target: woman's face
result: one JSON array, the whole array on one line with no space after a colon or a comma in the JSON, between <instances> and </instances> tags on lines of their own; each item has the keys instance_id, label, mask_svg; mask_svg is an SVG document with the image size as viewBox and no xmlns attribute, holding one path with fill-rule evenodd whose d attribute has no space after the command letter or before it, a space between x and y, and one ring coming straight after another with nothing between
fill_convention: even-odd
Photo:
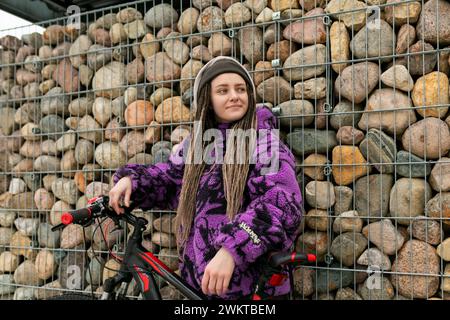
<instances>
[{"instance_id":1,"label":"woman's face","mask_svg":"<svg viewBox=\"0 0 450 320\"><path fill-rule=\"evenodd\" d=\"M222 123L227 123L242 119L248 109L248 94L245 80L238 74L234 73L223 73L212 80L211 85L211 99L217 122Z\"/></svg>"}]
</instances>

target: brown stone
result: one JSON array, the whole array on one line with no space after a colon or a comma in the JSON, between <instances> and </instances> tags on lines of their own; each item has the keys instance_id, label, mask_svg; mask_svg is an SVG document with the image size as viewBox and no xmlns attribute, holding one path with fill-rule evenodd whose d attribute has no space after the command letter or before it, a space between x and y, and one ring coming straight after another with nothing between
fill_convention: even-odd
<instances>
[{"instance_id":1,"label":"brown stone","mask_svg":"<svg viewBox=\"0 0 450 320\"><path fill-rule=\"evenodd\" d=\"M404 236L398 231L389 219L385 219L380 221L372 223L363 228L362 232L365 237L372 243L380 249L380 251L387 255L392 255L396 254L403 244L405 240Z\"/></svg>"},{"instance_id":2,"label":"brown stone","mask_svg":"<svg viewBox=\"0 0 450 320\"><path fill-rule=\"evenodd\" d=\"M283 33L283 37L288 40L294 41L301 44L309 44L326 43L326 35L327 33L321 17L313 19L307 17L320 15L321 16L326 12L321 8L315 8L304 15L305 19L300 21L294 22L290 24L284 29Z\"/></svg>"},{"instance_id":3,"label":"brown stone","mask_svg":"<svg viewBox=\"0 0 450 320\"><path fill-rule=\"evenodd\" d=\"M439 285L440 264L439 259L435 249L430 245L424 242L417 240L409 240L403 247L398 254L392 266L393 273L391 276L392 284L397 288L398 293L406 297L424 299L433 296L438 289ZM400 275L396 273L406 273L409 275ZM416 274L427 274L427 276L423 275L413 275Z\"/></svg>"},{"instance_id":4,"label":"brown stone","mask_svg":"<svg viewBox=\"0 0 450 320\"><path fill-rule=\"evenodd\" d=\"M412 99L418 113L424 117L435 117L442 118L447 114L449 101L449 81L447 75L441 72L436 71L425 75L416 80L412 93ZM425 108L419 108L421 107L427 107Z\"/></svg>"},{"instance_id":5,"label":"brown stone","mask_svg":"<svg viewBox=\"0 0 450 320\"><path fill-rule=\"evenodd\" d=\"M405 24L401 26L399 32L398 30L396 49L396 54L401 54L406 52L408 48L414 44L416 39L416 31L414 27L409 24Z\"/></svg>"},{"instance_id":6,"label":"brown stone","mask_svg":"<svg viewBox=\"0 0 450 320\"><path fill-rule=\"evenodd\" d=\"M49 44L53 45L61 43L64 39L64 27L59 25L52 25L48 27L47 27L43 33L42 39L43 39L44 44Z\"/></svg>"},{"instance_id":7,"label":"brown stone","mask_svg":"<svg viewBox=\"0 0 450 320\"><path fill-rule=\"evenodd\" d=\"M441 157L437 162L433 168L430 175L429 180L430 185L435 191L442 192L446 192L450 191L450 157Z\"/></svg>"},{"instance_id":8,"label":"brown stone","mask_svg":"<svg viewBox=\"0 0 450 320\"><path fill-rule=\"evenodd\" d=\"M129 63L126 68L128 69L126 70L127 76L127 80L129 84L133 84L140 83L144 80L145 69L144 64L140 58L136 58L136 59Z\"/></svg>"},{"instance_id":9,"label":"brown stone","mask_svg":"<svg viewBox=\"0 0 450 320\"><path fill-rule=\"evenodd\" d=\"M120 142L122 138L125 134L125 129L124 129L122 124L118 122L118 118L115 118L110 121L106 127L105 132L105 139L110 140L116 142Z\"/></svg>"},{"instance_id":10,"label":"brown stone","mask_svg":"<svg viewBox=\"0 0 450 320\"><path fill-rule=\"evenodd\" d=\"M124 89L122 86L126 84L126 66L120 62L114 61L101 68L96 72L94 77L92 81L92 86L95 91L96 89L96 96L102 96L108 98L115 98L119 96L123 93Z\"/></svg>"},{"instance_id":11,"label":"brown stone","mask_svg":"<svg viewBox=\"0 0 450 320\"><path fill-rule=\"evenodd\" d=\"M153 144L161 140L161 127L158 122L154 121L152 121L147 128L144 135L146 143Z\"/></svg>"},{"instance_id":12,"label":"brown stone","mask_svg":"<svg viewBox=\"0 0 450 320\"><path fill-rule=\"evenodd\" d=\"M181 68L171 60L167 54L162 52L160 52L146 59L145 63L146 73L146 77L149 82L154 83L158 87L171 87L171 81L179 79L181 74Z\"/></svg>"},{"instance_id":13,"label":"brown stone","mask_svg":"<svg viewBox=\"0 0 450 320\"><path fill-rule=\"evenodd\" d=\"M275 74L271 64L269 61L259 61L255 66L255 70L253 74L254 82L256 87L261 83L267 79L268 79L274 76Z\"/></svg>"},{"instance_id":14,"label":"brown stone","mask_svg":"<svg viewBox=\"0 0 450 320\"><path fill-rule=\"evenodd\" d=\"M127 157L128 158L130 158L139 153L144 151L146 146L145 144L144 137L144 132L142 131L133 130L128 133L124 136L119 144L120 147Z\"/></svg>"},{"instance_id":15,"label":"brown stone","mask_svg":"<svg viewBox=\"0 0 450 320\"><path fill-rule=\"evenodd\" d=\"M153 106L150 102L143 100L136 100L128 105L125 111L125 120L128 126L140 126L149 124L153 119L154 115L153 114Z\"/></svg>"},{"instance_id":16,"label":"brown stone","mask_svg":"<svg viewBox=\"0 0 450 320\"><path fill-rule=\"evenodd\" d=\"M353 127L349 126L344 126L340 128L339 129L336 135L339 144L351 145L355 146L360 144L359 143L364 139L364 133L361 131Z\"/></svg>"},{"instance_id":17,"label":"brown stone","mask_svg":"<svg viewBox=\"0 0 450 320\"><path fill-rule=\"evenodd\" d=\"M184 122L189 121L191 117L189 108L184 105L180 96L176 96L164 100L157 108L154 117L157 122L162 124L163 123Z\"/></svg>"},{"instance_id":18,"label":"brown stone","mask_svg":"<svg viewBox=\"0 0 450 320\"><path fill-rule=\"evenodd\" d=\"M366 160L360 152L358 147L352 146L335 146L332 152L333 171L332 171L335 182L339 185L346 185L350 184L355 181L360 177L365 175L370 171L366 165Z\"/></svg>"},{"instance_id":19,"label":"brown stone","mask_svg":"<svg viewBox=\"0 0 450 320\"><path fill-rule=\"evenodd\" d=\"M149 58L157 53L160 49L160 45L156 38L155 38L153 34L149 33L145 35L140 44L140 52L142 55L144 59L145 59Z\"/></svg>"}]
</instances>

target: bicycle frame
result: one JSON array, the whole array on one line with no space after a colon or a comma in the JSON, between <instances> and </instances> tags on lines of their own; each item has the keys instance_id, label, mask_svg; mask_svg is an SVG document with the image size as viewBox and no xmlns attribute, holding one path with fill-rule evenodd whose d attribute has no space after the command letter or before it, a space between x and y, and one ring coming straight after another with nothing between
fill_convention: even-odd
<instances>
[{"instance_id":1,"label":"bicycle frame","mask_svg":"<svg viewBox=\"0 0 450 320\"><path fill-rule=\"evenodd\" d=\"M106 280L103 286L104 293L101 299L109 299L117 285L124 283L128 284L134 278L145 301L146 300L162 300L161 295L154 276L156 274L173 286L190 300L207 300L206 296L194 289L150 252L141 245L143 228L136 226L126 246L125 253L120 269L117 275Z\"/></svg>"}]
</instances>

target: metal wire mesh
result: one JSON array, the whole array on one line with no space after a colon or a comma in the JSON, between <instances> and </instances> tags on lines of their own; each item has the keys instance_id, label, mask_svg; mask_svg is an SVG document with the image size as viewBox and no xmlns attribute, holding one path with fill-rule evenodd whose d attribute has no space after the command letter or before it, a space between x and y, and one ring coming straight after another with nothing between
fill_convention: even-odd
<instances>
[{"instance_id":1,"label":"metal wire mesh","mask_svg":"<svg viewBox=\"0 0 450 320\"><path fill-rule=\"evenodd\" d=\"M111 233L111 220L88 228L84 234L82 227L68 226L60 233L51 233L50 227L59 223L62 211L85 206L88 198L109 192L115 169L127 163L152 164L165 161L192 128L190 113L193 81L200 68L214 56L225 55L236 57L250 71L257 87L258 101L271 107L281 128L281 138L296 156L298 181L304 198L305 213L296 249L316 253L319 258L315 266L295 270L295 295L297 299L448 299L450 288L449 271L450 151L449 83L450 5L447 1L351 0L266 0L228 1L194 0L189 3L158 4L153 1L137 1L18 28L0 31L1 58L0 135L0 298L5 299L42 299L69 291L101 291L101 283L119 267L112 254L123 254L123 243L130 233L128 229ZM174 210L137 211L151 222L145 233L143 245L176 270L178 263L173 226ZM165 298L181 298L174 290L160 280L159 284ZM133 282L128 294L135 297L136 286ZM37 25L46 31L35 33Z\"/></svg>"}]
</instances>

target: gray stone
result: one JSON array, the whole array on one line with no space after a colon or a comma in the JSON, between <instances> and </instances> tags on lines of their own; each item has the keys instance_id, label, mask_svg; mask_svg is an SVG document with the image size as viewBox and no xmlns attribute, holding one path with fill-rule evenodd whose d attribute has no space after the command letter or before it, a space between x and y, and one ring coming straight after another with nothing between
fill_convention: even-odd
<instances>
[{"instance_id":1,"label":"gray stone","mask_svg":"<svg viewBox=\"0 0 450 320\"><path fill-rule=\"evenodd\" d=\"M365 282L358 287L358 292L364 300L392 300L395 294L394 288L389 280L386 276L380 276L377 278L368 278ZM376 281L376 283L373 282Z\"/></svg>"},{"instance_id":2,"label":"gray stone","mask_svg":"<svg viewBox=\"0 0 450 320\"><path fill-rule=\"evenodd\" d=\"M78 197L78 190L76 185L74 181L69 179L63 178L57 178L52 184L52 191L55 196L56 197L70 204L76 204Z\"/></svg>"},{"instance_id":3,"label":"gray stone","mask_svg":"<svg viewBox=\"0 0 450 320\"><path fill-rule=\"evenodd\" d=\"M334 190L336 201L334 206L334 210L335 214L340 214L349 210L350 210L352 204L353 196L353 190L350 188L346 186L336 186L335 185Z\"/></svg>"},{"instance_id":4,"label":"gray stone","mask_svg":"<svg viewBox=\"0 0 450 320\"><path fill-rule=\"evenodd\" d=\"M379 76L379 65L372 62L360 62L349 66L344 69L337 78L335 82L335 88L336 94L341 96L354 103L361 103L378 84Z\"/></svg>"},{"instance_id":5,"label":"gray stone","mask_svg":"<svg viewBox=\"0 0 450 320\"><path fill-rule=\"evenodd\" d=\"M379 19L375 19L368 22L364 28L363 28L355 35L350 43L350 47L355 57L359 58L388 56L393 54L395 39L393 29L386 21ZM391 60L393 58L388 57L379 59L383 62Z\"/></svg>"},{"instance_id":6,"label":"gray stone","mask_svg":"<svg viewBox=\"0 0 450 320\"><path fill-rule=\"evenodd\" d=\"M305 197L307 202L311 207L321 209L327 209L333 206L335 202L335 197L334 190L333 186L331 182L323 181L312 181L306 185L305 192Z\"/></svg>"},{"instance_id":7,"label":"gray stone","mask_svg":"<svg viewBox=\"0 0 450 320\"><path fill-rule=\"evenodd\" d=\"M314 107L312 103L307 100L292 100L281 103L278 107L281 111L281 115L283 116L280 120L281 125L288 127L286 128L297 127L302 128L311 124L314 120Z\"/></svg>"},{"instance_id":8,"label":"gray stone","mask_svg":"<svg viewBox=\"0 0 450 320\"><path fill-rule=\"evenodd\" d=\"M397 154L396 159L396 173L401 176L411 178L415 178L425 177L429 175L431 171L431 164L426 162L425 160L411 153L407 152L401 149Z\"/></svg>"},{"instance_id":9,"label":"gray stone","mask_svg":"<svg viewBox=\"0 0 450 320\"><path fill-rule=\"evenodd\" d=\"M333 227L333 231L338 234L341 234L347 232L352 232L357 233L361 232L362 228L363 222L361 218L359 218L358 212L354 210L350 211L347 211L342 213L334 220Z\"/></svg>"},{"instance_id":10,"label":"gray stone","mask_svg":"<svg viewBox=\"0 0 450 320\"><path fill-rule=\"evenodd\" d=\"M408 66L410 74L413 76L422 76L429 73L433 70L436 65L437 61L437 54L428 51L434 51L434 47L430 44L421 40L409 47L409 54L406 59L406 65ZM428 52L430 53L423 53Z\"/></svg>"},{"instance_id":11,"label":"gray stone","mask_svg":"<svg viewBox=\"0 0 450 320\"><path fill-rule=\"evenodd\" d=\"M59 266L58 273L59 278L59 282L62 288L76 290L81 290L85 288L86 284L85 271L85 267L86 263L85 256L83 252L79 252L69 251L64 259Z\"/></svg>"},{"instance_id":12,"label":"gray stone","mask_svg":"<svg viewBox=\"0 0 450 320\"><path fill-rule=\"evenodd\" d=\"M374 174L372 175L362 177L356 181L355 188L355 207L359 214L364 220L367 216L372 221L388 216L389 210L390 191L394 182L393 176L388 174Z\"/></svg>"},{"instance_id":13,"label":"gray stone","mask_svg":"<svg viewBox=\"0 0 450 320\"><path fill-rule=\"evenodd\" d=\"M425 205L432 196L432 191L430 186L425 179L411 178L400 178L395 183L391 191L390 198L390 203L389 207L391 216L397 218L397 223L404 225L409 225L412 218L422 215L424 215Z\"/></svg>"},{"instance_id":14,"label":"gray stone","mask_svg":"<svg viewBox=\"0 0 450 320\"><path fill-rule=\"evenodd\" d=\"M321 268L317 270L316 278L314 285L317 293L324 293L336 290L336 289L349 286L353 284L354 280L354 272L347 267L342 265L338 262L334 262L330 265L330 269L325 268Z\"/></svg>"},{"instance_id":15,"label":"gray stone","mask_svg":"<svg viewBox=\"0 0 450 320\"><path fill-rule=\"evenodd\" d=\"M447 1L439 0L426 1L423 7L416 27L418 38L434 44L446 45L450 44L450 5Z\"/></svg>"},{"instance_id":16,"label":"gray stone","mask_svg":"<svg viewBox=\"0 0 450 320\"><path fill-rule=\"evenodd\" d=\"M363 252L367 246L367 239L360 233L348 232L338 236L334 239L330 249L331 252L336 259L344 265L348 267L354 265L359 257Z\"/></svg>"},{"instance_id":17,"label":"gray stone","mask_svg":"<svg viewBox=\"0 0 450 320\"><path fill-rule=\"evenodd\" d=\"M293 95L293 90L289 82L281 77L275 76L265 80L257 86L257 92L259 96L263 100L271 103L276 104L282 103L291 99Z\"/></svg>"},{"instance_id":18,"label":"gray stone","mask_svg":"<svg viewBox=\"0 0 450 320\"><path fill-rule=\"evenodd\" d=\"M98 286L102 284L102 280L103 270L105 263L104 259L101 257L96 257L92 259L91 260L89 264L89 270L86 270L85 277L85 278L90 285L93 285Z\"/></svg>"},{"instance_id":19,"label":"gray stone","mask_svg":"<svg viewBox=\"0 0 450 320\"><path fill-rule=\"evenodd\" d=\"M14 284L14 276L10 274L0 274L0 296L3 295L13 294L15 292L16 288L16 287Z\"/></svg>"},{"instance_id":20,"label":"gray stone","mask_svg":"<svg viewBox=\"0 0 450 320\"><path fill-rule=\"evenodd\" d=\"M405 239L403 235L399 232L389 219L383 219L383 220L376 222L370 224L363 228L362 234L372 243L377 246L380 251L387 255L393 255L397 253L399 249L403 246Z\"/></svg>"},{"instance_id":21,"label":"gray stone","mask_svg":"<svg viewBox=\"0 0 450 320\"><path fill-rule=\"evenodd\" d=\"M370 163L374 163L374 167L381 173L394 173L394 164L396 156L396 144L394 140L389 136L383 132L374 128L368 129L368 131L365 139L361 142L359 147L365 159L369 161Z\"/></svg>"},{"instance_id":22,"label":"gray stone","mask_svg":"<svg viewBox=\"0 0 450 320\"><path fill-rule=\"evenodd\" d=\"M442 231L439 222L426 217L427 216L418 216L413 220L411 225L408 228L408 234L412 234L413 237L420 240L428 243L432 245L437 245L441 243Z\"/></svg>"},{"instance_id":23,"label":"gray stone","mask_svg":"<svg viewBox=\"0 0 450 320\"><path fill-rule=\"evenodd\" d=\"M295 130L287 135L287 143L291 146L293 151L296 155L301 156L306 155L312 153L326 153L328 152L337 145L336 134L332 131L326 131L311 129L304 129L300 131Z\"/></svg>"},{"instance_id":24,"label":"gray stone","mask_svg":"<svg viewBox=\"0 0 450 320\"><path fill-rule=\"evenodd\" d=\"M368 249L364 251L358 259L357 262L358 264L366 266L371 266L376 268L379 270L383 270L387 271L391 270L391 263L389 257L378 249L379 248L368 248Z\"/></svg>"},{"instance_id":25,"label":"gray stone","mask_svg":"<svg viewBox=\"0 0 450 320\"><path fill-rule=\"evenodd\" d=\"M41 247L54 248L59 248L60 244L61 231L59 230L55 231L51 231L52 226L50 224L43 222L44 223L40 223L38 231L38 240Z\"/></svg>"},{"instance_id":26,"label":"gray stone","mask_svg":"<svg viewBox=\"0 0 450 320\"><path fill-rule=\"evenodd\" d=\"M333 111L330 117L330 125L336 130L344 126L354 126L358 123L361 118L364 107L360 104L353 104L347 100L343 99L333 108Z\"/></svg>"},{"instance_id":27,"label":"gray stone","mask_svg":"<svg viewBox=\"0 0 450 320\"><path fill-rule=\"evenodd\" d=\"M175 10L171 5L166 3L162 3L153 7L145 13L144 19L145 23L150 27L159 29L159 28L171 26L173 24L178 20L178 14Z\"/></svg>"},{"instance_id":28,"label":"gray stone","mask_svg":"<svg viewBox=\"0 0 450 320\"><path fill-rule=\"evenodd\" d=\"M450 158L446 157L441 157L437 162L434 167L429 178L429 182L431 186L435 191L440 192L445 192L450 191Z\"/></svg>"},{"instance_id":29,"label":"gray stone","mask_svg":"<svg viewBox=\"0 0 450 320\"><path fill-rule=\"evenodd\" d=\"M63 118L57 115L52 114L44 117L40 120L39 124L41 133L47 134L50 138L55 140L59 139L62 135L67 129L65 125L65 122Z\"/></svg>"},{"instance_id":30,"label":"gray stone","mask_svg":"<svg viewBox=\"0 0 450 320\"><path fill-rule=\"evenodd\" d=\"M322 75L325 71L326 47L322 44L318 44L314 45L308 46L293 53L288 57L284 63L283 68L283 73L284 77L288 80L299 80L303 81L308 79ZM304 65L313 65L306 67L298 67Z\"/></svg>"}]
</instances>

